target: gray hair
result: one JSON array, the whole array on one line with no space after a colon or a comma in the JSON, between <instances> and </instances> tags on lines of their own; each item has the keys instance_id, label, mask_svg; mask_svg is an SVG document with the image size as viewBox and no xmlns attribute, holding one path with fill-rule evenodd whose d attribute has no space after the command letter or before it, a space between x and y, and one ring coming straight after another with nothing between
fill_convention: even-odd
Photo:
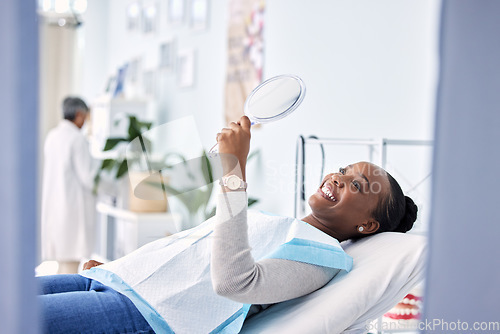
<instances>
[{"instance_id":1,"label":"gray hair","mask_svg":"<svg viewBox=\"0 0 500 334\"><path fill-rule=\"evenodd\" d=\"M83 111L88 113L89 109L85 102L81 99L77 97L66 97L63 102L62 106L64 119L66 119L70 121L74 120L78 111Z\"/></svg>"}]
</instances>

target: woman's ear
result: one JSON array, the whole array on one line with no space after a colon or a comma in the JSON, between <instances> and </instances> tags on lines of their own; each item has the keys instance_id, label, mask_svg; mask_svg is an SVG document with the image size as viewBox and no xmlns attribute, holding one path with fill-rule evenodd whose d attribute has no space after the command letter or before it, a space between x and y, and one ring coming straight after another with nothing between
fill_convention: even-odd
<instances>
[{"instance_id":1,"label":"woman's ear","mask_svg":"<svg viewBox=\"0 0 500 334\"><path fill-rule=\"evenodd\" d=\"M380 225L378 221L374 220L371 220L364 223L358 227L358 232L362 233L363 234L372 234L376 232L380 227Z\"/></svg>"}]
</instances>

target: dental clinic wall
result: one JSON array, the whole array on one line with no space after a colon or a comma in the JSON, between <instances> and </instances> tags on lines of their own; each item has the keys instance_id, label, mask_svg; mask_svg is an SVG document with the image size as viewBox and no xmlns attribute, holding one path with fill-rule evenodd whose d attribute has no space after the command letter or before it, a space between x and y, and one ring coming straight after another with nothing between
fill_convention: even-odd
<instances>
[{"instance_id":1,"label":"dental clinic wall","mask_svg":"<svg viewBox=\"0 0 500 334\"><path fill-rule=\"evenodd\" d=\"M250 195L260 199L259 209L292 216L294 204L295 145L299 134L322 137L355 138L432 139L437 70L437 43L440 0L379 0L337 1L267 0L266 4L264 33L265 43L264 78L285 73L298 74L306 83L307 95L299 109L287 118L254 130L251 150L260 150L260 156L249 163L248 178ZM177 73L168 74L158 88L161 92L155 102L155 119L159 124L189 115L194 116L201 141L207 150L213 145L216 134L223 125L224 92L226 61L228 0L209 0L208 24L206 30L196 31L191 29L186 18L182 24L170 25L167 20L168 1L157 1L159 12L159 24L156 32L148 35L138 32L128 32L126 26L126 10L131 1L113 0L89 0L85 17L84 96L91 101L102 93L108 77L124 64L137 57L142 57L142 70L158 69L160 43L171 40L175 42L176 53L186 50L195 50L195 74L193 87L182 88L177 85ZM340 166L326 166L328 172ZM142 1L143 5L155 2Z\"/></svg>"}]
</instances>

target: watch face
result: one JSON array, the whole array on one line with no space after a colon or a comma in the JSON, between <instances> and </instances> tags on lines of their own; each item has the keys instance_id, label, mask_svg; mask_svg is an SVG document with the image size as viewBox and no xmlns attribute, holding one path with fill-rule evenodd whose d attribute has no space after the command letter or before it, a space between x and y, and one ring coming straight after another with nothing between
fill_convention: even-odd
<instances>
[{"instance_id":1,"label":"watch face","mask_svg":"<svg viewBox=\"0 0 500 334\"><path fill-rule=\"evenodd\" d=\"M240 179L237 176L233 175L229 177L228 176L227 183L227 187L232 190L235 190L239 188L241 183Z\"/></svg>"}]
</instances>

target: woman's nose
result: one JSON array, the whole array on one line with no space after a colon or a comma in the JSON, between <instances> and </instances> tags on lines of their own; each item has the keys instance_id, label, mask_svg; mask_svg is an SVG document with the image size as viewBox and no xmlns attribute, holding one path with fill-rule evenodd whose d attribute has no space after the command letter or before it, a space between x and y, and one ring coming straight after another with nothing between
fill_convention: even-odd
<instances>
[{"instance_id":1,"label":"woman's nose","mask_svg":"<svg viewBox=\"0 0 500 334\"><path fill-rule=\"evenodd\" d=\"M333 175L332 173L331 179L334 185L339 186L337 187L342 188L344 185L344 183L342 179L342 175L338 173L334 173Z\"/></svg>"}]
</instances>

